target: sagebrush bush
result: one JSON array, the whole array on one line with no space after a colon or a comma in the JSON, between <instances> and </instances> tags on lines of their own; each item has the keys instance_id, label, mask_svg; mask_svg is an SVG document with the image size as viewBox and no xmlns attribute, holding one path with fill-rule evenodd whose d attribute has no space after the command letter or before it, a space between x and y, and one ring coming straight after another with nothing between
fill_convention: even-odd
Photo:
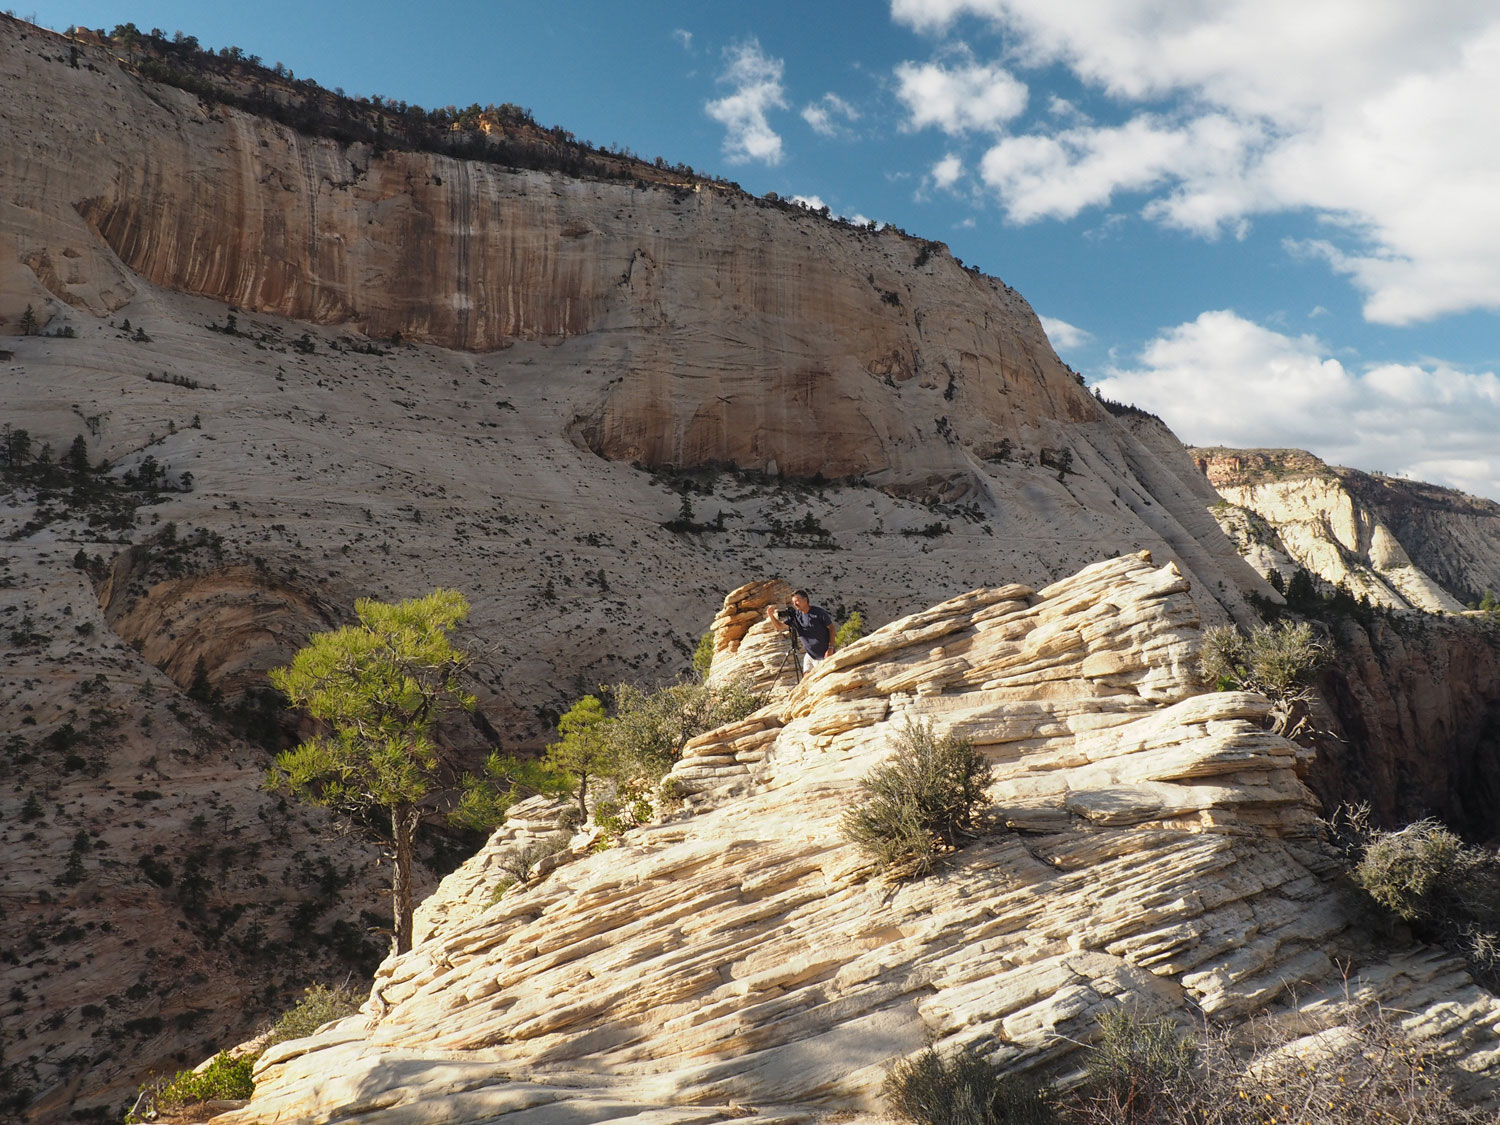
<instances>
[{"instance_id":1,"label":"sagebrush bush","mask_svg":"<svg viewBox=\"0 0 1500 1125\"><path fill-rule=\"evenodd\" d=\"M1051 1125L1058 1119L1035 1083L999 1073L975 1050L962 1050L947 1058L930 1046L920 1053L897 1062L890 1070L883 1086L883 1094L894 1113L922 1125Z\"/></svg>"},{"instance_id":2,"label":"sagebrush bush","mask_svg":"<svg viewBox=\"0 0 1500 1125\"><path fill-rule=\"evenodd\" d=\"M1145 1017L1122 1007L1103 1012L1098 1019L1099 1037L1088 1053L1088 1078L1075 1103L1075 1110L1087 1121L1122 1123L1156 1121L1185 1097L1190 1097L1193 1085L1195 1046L1170 1019Z\"/></svg>"},{"instance_id":3,"label":"sagebrush bush","mask_svg":"<svg viewBox=\"0 0 1500 1125\"><path fill-rule=\"evenodd\" d=\"M498 860L498 866L510 878L512 885L528 883L542 862L558 854L567 848L571 834L566 831L560 831L511 848L502 853Z\"/></svg>"},{"instance_id":4,"label":"sagebrush bush","mask_svg":"<svg viewBox=\"0 0 1500 1125\"><path fill-rule=\"evenodd\" d=\"M329 987L318 983L305 989L303 998L278 1018L272 1026L267 1046L308 1036L325 1024L355 1014L363 998L347 987Z\"/></svg>"},{"instance_id":5,"label":"sagebrush bush","mask_svg":"<svg viewBox=\"0 0 1500 1125\"><path fill-rule=\"evenodd\" d=\"M1221 690L1242 690L1262 693L1273 703L1267 725L1283 736L1294 739L1309 731L1311 708L1314 698L1310 685L1316 672L1329 660L1329 650L1317 638L1310 624L1285 622L1255 627L1247 636L1229 625L1206 629L1200 649L1200 668L1206 680Z\"/></svg>"},{"instance_id":6,"label":"sagebrush bush","mask_svg":"<svg viewBox=\"0 0 1500 1125\"><path fill-rule=\"evenodd\" d=\"M1496 1114L1459 1105L1451 1095L1445 1061L1413 1040L1380 1008L1353 1011L1341 1026L1300 1040L1269 1019L1255 1019L1232 1030L1208 1027L1185 1039L1168 1020L1140 1020L1118 1012L1104 1016L1085 1085L1058 1100L1060 1119L1070 1125L1418 1125L1494 1125Z\"/></svg>"},{"instance_id":7,"label":"sagebrush bush","mask_svg":"<svg viewBox=\"0 0 1500 1125\"><path fill-rule=\"evenodd\" d=\"M1327 647L1319 641L1308 622L1282 622L1272 625L1257 626L1246 636L1231 626L1217 626L1205 631L1200 651L1200 666L1206 679L1222 688L1235 688L1260 692L1275 700L1294 695L1309 684L1313 676L1329 659Z\"/></svg>"},{"instance_id":8,"label":"sagebrush bush","mask_svg":"<svg viewBox=\"0 0 1500 1125\"><path fill-rule=\"evenodd\" d=\"M844 815L842 833L892 876L924 875L934 869L943 851L957 846L961 838L973 829L976 810L988 800L985 790L991 774L990 765L968 740L952 736L937 738L930 725L911 723L899 734L894 754L861 781L868 799Z\"/></svg>"}]
</instances>

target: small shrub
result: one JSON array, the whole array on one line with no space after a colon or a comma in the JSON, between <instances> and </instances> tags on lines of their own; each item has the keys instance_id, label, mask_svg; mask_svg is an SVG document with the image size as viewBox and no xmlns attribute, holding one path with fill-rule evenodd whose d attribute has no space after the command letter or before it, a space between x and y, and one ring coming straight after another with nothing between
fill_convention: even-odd
<instances>
[{"instance_id":1,"label":"small shrub","mask_svg":"<svg viewBox=\"0 0 1500 1125\"><path fill-rule=\"evenodd\" d=\"M1413 1040L1382 1009L1368 1008L1353 1013L1336 1033L1296 1042L1269 1020L1255 1021L1238 1036L1251 1042L1254 1056L1246 1060L1243 1044L1234 1044L1228 1031L1208 1031L1199 1038L1199 1063L1195 1079L1154 1121L1165 1125L1267 1125L1271 1122L1295 1122L1299 1125L1348 1125L1352 1123L1400 1123L1404 1125L1495 1125L1495 1112L1461 1106L1451 1095L1446 1062L1432 1050Z\"/></svg>"},{"instance_id":2,"label":"small shrub","mask_svg":"<svg viewBox=\"0 0 1500 1125\"><path fill-rule=\"evenodd\" d=\"M510 848L499 857L498 866L509 877L511 885L529 883L540 864L545 860L560 853L567 847L570 837L568 832L558 832L551 835L531 841L522 846Z\"/></svg>"},{"instance_id":3,"label":"small shrub","mask_svg":"<svg viewBox=\"0 0 1500 1125\"><path fill-rule=\"evenodd\" d=\"M869 799L846 814L842 822L843 834L891 876L924 876L936 867L942 850L958 847L959 840L973 828L976 810L989 799L984 792L990 776L990 766L969 741L951 735L938 739L929 725L909 724L899 737L894 754L861 782Z\"/></svg>"},{"instance_id":4,"label":"small shrub","mask_svg":"<svg viewBox=\"0 0 1500 1125\"><path fill-rule=\"evenodd\" d=\"M184 1070L168 1081L148 1084L142 1087L135 1105L125 1118L127 1125L154 1120L164 1111L174 1110L212 1100L242 1100L250 1097L254 1089L252 1071L258 1056L250 1055L231 1056L221 1051L202 1071Z\"/></svg>"},{"instance_id":5,"label":"small shrub","mask_svg":"<svg viewBox=\"0 0 1500 1125\"><path fill-rule=\"evenodd\" d=\"M1262 693L1273 703L1269 725L1278 733L1292 739L1310 729L1310 706L1314 698L1310 685L1316 672L1330 659L1327 647L1317 639L1309 623L1282 622L1272 626L1256 626L1247 637L1228 625L1205 630L1200 651L1200 668L1205 679L1219 690L1242 690Z\"/></svg>"},{"instance_id":6,"label":"small shrub","mask_svg":"<svg viewBox=\"0 0 1500 1125\"><path fill-rule=\"evenodd\" d=\"M860 611L856 610L851 612L845 621L838 629L835 636L835 644L837 648L843 648L859 640L864 634L865 622Z\"/></svg>"},{"instance_id":7,"label":"small shrub","mask_svg":"<svg viewBox=\"0 0 1500 1125\"><path fill-rule=\"evenodd\" d=\"M278 1018L272 1026L267 1046L311 1035L327 1023L350 1016L357 1012L362 998L347 986L333 988L318 983L305 990L303 998Z\"/></svg>"},{"instance_id":8,"label":"small shrub","mask_svg":"<svg viewBox=\"0 0 1500 1125\"><path fill-rule=\"evenodd\" d=\"M692 659L692 667L695 674L700 677L706 677L710 670L714 653L714 632L710 629L701 636L695 649Z\"/></svg>"},{"instance_id":9,"label":"small shrub","mask_svg":"<svg viewBox=\"0 0 1500 1125\"><path fill-rule=\"evenodd\" d=\"M1024 1079L1001 1075L976 1050L962 1050L946 1059L931 1045L918 1055L899 1061L889 1071L882 1092L895 1113L920 1125L1049 1125L1057 1119L1036 1085Z\"/></svg>"},{"instance_id":10,"label":"small shrub","mask_svg":"<svg viewBox=\"0 0 1500 1125\"><path fill-rule=\"evenodd\" d=\"M1098 1021L1099 1036L1088 1057L1088 1080L1078 1096L1078 1109L1085 1120L1112 1123L1164 1121L1169 1106L1192 1099L1194 1081L1194 1046L1168 1018L1149 1019L1122 1007L1103 1012Z\"/></svg>"}]
</instances>

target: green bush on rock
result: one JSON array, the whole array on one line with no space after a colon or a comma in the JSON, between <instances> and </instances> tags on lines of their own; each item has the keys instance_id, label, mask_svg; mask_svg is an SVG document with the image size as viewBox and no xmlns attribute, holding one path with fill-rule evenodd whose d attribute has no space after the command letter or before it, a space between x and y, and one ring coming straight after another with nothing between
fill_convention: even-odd
<instances>
[{"instance_id":1,"label":"green bush on rock","mask_svg":"<svg viewBox=\"0 0 1500 1125\"><path fill-rule=\"evenodd\" d=\"M985 791L991 773L989 763L976 751L970 741L950 735L939 739L929 725L909 724L898 737L894 754L863 779L865 802L844 815L842 833L890 876L923 876L935 868L943 852L957 847L962 838L974 828L976 810L988 800Z\"/></svg>"}]
</instances>

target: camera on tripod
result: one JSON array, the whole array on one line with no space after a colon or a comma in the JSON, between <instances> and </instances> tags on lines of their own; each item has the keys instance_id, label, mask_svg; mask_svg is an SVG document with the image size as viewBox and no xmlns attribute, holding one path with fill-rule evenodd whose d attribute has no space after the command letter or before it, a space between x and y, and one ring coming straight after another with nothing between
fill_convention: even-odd
<instances>
[{"instance_id":1,"label":"camera on tripod","mask_svg":"<svg viewBox=\"0 0 1500 1125\"><path fill-rule=\"evenodd\" d=\"M789 605L779 608L776 612L777 617L783 625L788 625L792 624L796 614L795 608Z\"/></svg>"}]
</instances>

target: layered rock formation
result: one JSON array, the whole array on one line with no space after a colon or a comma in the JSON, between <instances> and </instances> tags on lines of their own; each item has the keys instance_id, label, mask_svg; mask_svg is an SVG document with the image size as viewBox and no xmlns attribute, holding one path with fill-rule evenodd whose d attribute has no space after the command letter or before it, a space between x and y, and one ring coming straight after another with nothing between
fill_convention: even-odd
<instances>
[{"instance_id":1,"label":"layered rock formation","mask_svg":"<svg viewBox=\"0 0 1500 1125\"><path fill-rule=\"evenodd\" d=\"M1315 835L1311 796L1298 780L1299 750L1262 728L1265 700L1240 693L1199 695L1194 670L1198 619L1179 572L1133 555L1099 564L1039 591L1016 585L974 591L888 625L840 652L756 718L775 738L753 759L723 766L725 785L702 790L692 811L633 834L620 849L577 857L536 882L499 893L494 850L514 844L506 833L440 887L420 945L383 965L363 1014L263 1056L252 1102L215 1120L224 1125L280 1121L453 1122L557 1120L699 1122L727 1120L755 1107L761 1120L805 1121L827 1111L873 1111L886 1063L925 1045L977 1044L1000 1066L1068 1070L1102 1010L1124 1003L1190 1023L1201 1014L1230 1022L1262 1009L1297 1015L1308 1032L1338 1025L1358 1003L1381 1002L1415 1035L1452 1054L1475 1090L1500 1077L1500 1002L1473 985L1456 962L1430 950L1376 948L1353 922ZM971 737L995 765L993 821L934 878L890 886L840 834L839 817L859 796L859 778L887 755L910 722ZM702 739L677 768L735 756L742 729Z\"/></svg>"},{"instance_id":2,"label":"layered rock formation","mask_svg":"<svg viewBox=\"0 0 1500 1125\"><path fill-rule=\"evenodd\" d=\"M1190 449L1209 482L1232 507L1218 510L1220 521L1245 554L1264 571L1274 566L1290 577L1288 563L1303 567L1332 585L1340 585L1380 606L1454 613L1500 587L1500 504L1434 486L1332 466L1301 450Z\"/></svg>"}]
</instances>

